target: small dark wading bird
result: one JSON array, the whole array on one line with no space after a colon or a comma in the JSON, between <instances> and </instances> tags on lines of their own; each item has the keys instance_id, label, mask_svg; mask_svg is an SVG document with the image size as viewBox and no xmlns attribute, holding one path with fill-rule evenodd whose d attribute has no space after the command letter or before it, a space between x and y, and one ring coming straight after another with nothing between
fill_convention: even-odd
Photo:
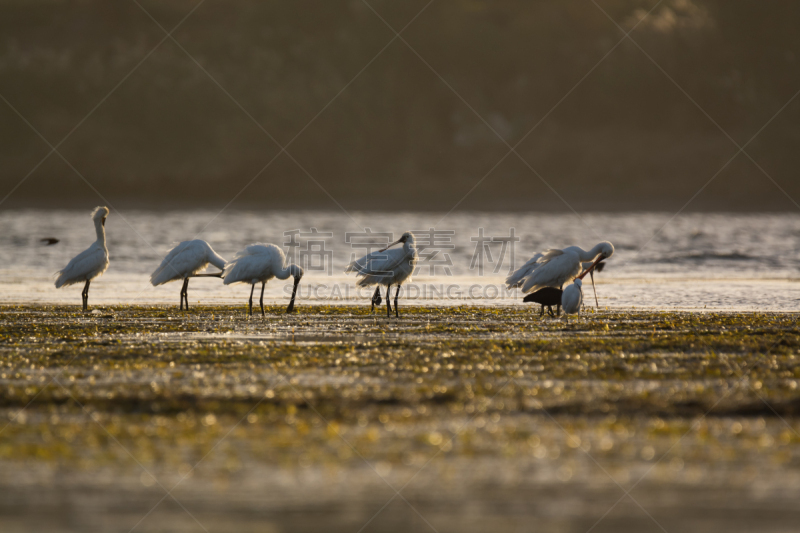
<instances>
[{"instance_id":1,"label":"small dark wading bird","mask_svg":"<svg viewBox=\"0 0 800 533\"><path fill-rule=\"evenodd\" d=\"M265 285L270 279L275 278L285 280L292 276L294 277L294 284L291 299L286 311L288 313L293 312L298 285L304 273L303 269L296 264L286 265L286 259L283 251L273 244L262 244L258 243L247 246L244 250L237 253L233 260L225 265L222 275L225 285L237 283L247 283L252 285L249 302L249 315L252 316L253 294L256 283L262 282L260 302L261 314L265 316L263 298Z\"/></svg>"},{"instance_id":2,"label":"small dark wading bird","mask_svg":"<svg viewBox=\"0 0 800 533\"><path fill-rule=\"evenodd\" d=\"M205 240L201 240L182 241L171 249L158 268L152 273L150 280L153 286L158 286L176 280L183 280L180 296L180 309L183 310L185 301L185 310L189 310L188 290L189 278L194 277L222 277L222 271L226 263L225 259L218 255ZM220 273L200 274L210 264L220 269Z\"/></svg>"},{"instance_id":3,"label":"small dark wading bird","mask_svg":"<svg viewBox=\"0 0 800 533\"><path fill-rule=\"evenodd\" d=\"M386 302L387 306L387 317L391 317L391 286L396 284L397 288L395 295L395 316L399 317L398 301L400 286L407 281L411 281L411 276L418 260L418 254L415 244L415 236L409 232L405 232L399 239L385 248L371 253L353 262L346 268L345 272L356 272L358 278L357 285L363 287L378 285L372 299L372 308L381 303L380 286L384 284L387 288ZM389 249L396 244L403 244L402 248Z\"/></svg>"},{"instance_id":4,"label":"small dark wading bird","mask_svg":"<svg viewBox=\"0 0 800 533\"><path fill-rule=\"evenodd\" d=\"M82 293L82 310L88 310L88 293L91 280L103 274L109 266L109 258L105 234L104 225L109 212L108 207L96 207L92 213L92 217L95 227L97 239L91 246L72 259L65 268L58 272L54 287L58 288L82 282L86 282Z\"/></svg>"},{"instance_id":5,"label":"small dark wading bird","mask_svg":"<svg viewBox=\"0 0 800 533\"><path fill-rule=\"evenodd\" d=\"M553 312L552 306L557 306L557 314L560 314L561 300L563 291L559 288L549 287L545 287L535 292L527 295L526 295L523 301L541 304L541 309L540 316L544 316L545 307L547 307L549 315L553 317L557 316Z\"/></svg>"},{"instance_id":6,"label":"small dark wading bird","mask_svg":"<svg viewBox=\"0 0 800 533\"><path fill-rule=\"evenodd\" d=\"M540 316L544 316L545 307L547 307L549 315L553 317L560 315L563 290L559 288L551 287L545 287L524 297L524 302L531 302L541 304L541 309ZM594 290L594 284L593 275L595 271L600 273L605 267L606 263L601 261L595 267L590 273ZM591 267L592 263L584 263L583 266L587 269ZM596 290L595 292L596 305L599 309L599 303L597 299ZM552 306L557 306L557 311L554 315Z\"/></svg>"}]
</instances>

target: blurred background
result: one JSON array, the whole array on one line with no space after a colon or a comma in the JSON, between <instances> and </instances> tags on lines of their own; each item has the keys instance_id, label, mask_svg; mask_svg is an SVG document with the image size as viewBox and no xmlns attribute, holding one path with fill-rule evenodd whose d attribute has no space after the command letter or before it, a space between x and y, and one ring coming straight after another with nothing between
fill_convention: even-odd
<instances>
[{"instance_id":1,"label":"blurred background","mask_svg":"<svg viewBox=\"0 0 800 533\"><path fill-rule=\"evenodd\" d=\"M0 196L4 207L94 207L98 195L56 154L39 164L50 149L30 125L54 146L68 135L58 150L108 202L118 207L184 206L249 208L338 209L332 198L346 209L450 210L477 184L457 209L506 210L678 210L744 146L785 104L786 108L745 148L774 182L741 153L692 201L689 210L743 211L795 211L800 185L795 173L800 161L800 99L790 100L800 87L800 3L789 1L655 0L601 0L597 3L626 31L631 29L638 48L592 1L441 0L371 1L370 6L359 0L238 0L109 2L101 0L0 0L0 96ZM507 151L519 142L518 153L536 172Z\"/></svg>"}]
</instances>

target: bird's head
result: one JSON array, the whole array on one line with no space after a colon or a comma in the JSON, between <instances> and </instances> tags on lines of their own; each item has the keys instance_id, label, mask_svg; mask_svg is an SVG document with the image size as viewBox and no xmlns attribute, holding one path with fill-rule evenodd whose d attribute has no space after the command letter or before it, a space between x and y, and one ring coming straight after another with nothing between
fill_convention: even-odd
<instances>
[{"instance_id":1,"label":"bird's head","mask_svg":"<svg viewBox=\"0 0 800 533\"><path fill-rule=\"evenodd\" d=\"M606 259L612 256L615 250L613 244L610 242L606 241L599 244L600 251L599 255L601 259Z\"/></svg>"},{"instance_id":2,"label":"bird's head","mask_svg":"<svg viewBox=\"0 0 800 533\"><path fill-rule=\"evenodd\" d=\"M414 235L410 232L404 232L398 240L390 244L386 247L378 251L383 252L396 244L402 244L409 243L413 245L415 243L415 239Z\"/></svg>"},{"instance_id":3,"label":"bird's head","mask_svg":"<svg viewBox=\"0 0 800 533\"><path fill-rule=\"evenodd\" d=\"M290 275L294 276L295 284L298 283L303 276L304 272L303 268L295 264L289 266Z\"/></svg>"},{"instance_id":4,"label":"bird's head","mask_svg":"<svg viewBox=\"0 0 800 533\"><path fill-rule=\"evenodd\" d=\"M92 215L92 219L95 221L101 221L101 224L104 225L105 221L109 214L109 209L104 206L98 206L93 210Z\"/></svg>"},{"instance_id":5,"label":"bird's head","mask_svg":"<svg viewBox=\"0 0 800 533\"><path fill-rule=\"evenodd\" d=\"M578 278L577 277L574 281L574 284L580 288L582 287L582 280Z\"/></svg>"}]
</instances>

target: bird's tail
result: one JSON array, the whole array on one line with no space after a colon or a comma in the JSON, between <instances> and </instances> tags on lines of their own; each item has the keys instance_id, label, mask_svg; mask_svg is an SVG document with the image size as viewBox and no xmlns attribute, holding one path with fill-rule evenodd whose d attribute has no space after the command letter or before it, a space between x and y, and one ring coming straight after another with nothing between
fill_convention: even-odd
<instances>
[{"instance_id":1,"label":"bird's tail","mask_svg":"<svg viewBox=\"0 0 800 533\"><path fill-rule=\"evenodd\" d=\"M76 283L75 281L69 281L67 274L65 270L61 270L55 273L56 278L54 283L56 288L60 288L66 286Z\"/></svg>"},{"instance_id":2,"label":"bird's tail","mask_svg":"<svg viewBox=\"0 0 800 533\"><path fill-rule=\"evenodd\" d=\"M152 274L150 278L151 284L155 286L161 285L170 281L174 278L171 274L170 267L169 263L159 266Z\"/></svg>"}]
</instances>

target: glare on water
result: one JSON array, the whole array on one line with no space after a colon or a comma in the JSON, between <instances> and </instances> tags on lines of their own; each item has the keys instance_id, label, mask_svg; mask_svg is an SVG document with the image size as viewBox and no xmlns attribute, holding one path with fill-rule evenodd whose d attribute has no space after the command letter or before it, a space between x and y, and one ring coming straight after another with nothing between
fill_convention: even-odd
<instances>
[{"instance_id":1,"label":"glare on water","mask_svg":"<svg viewBox=\"0 0 800 533\"><path fill-rule=\"evenodd\" d=\"M387 243L409 229L417 235L421 259L412 283L404 287L409 302L441 305L471 303L504 305L520 303L521 294L503 289L503 280L512 268L525 262L536 250L573 245L588 248L602 240L611 240L617 249L603 273L596 277L601 306L616 308L713 309L799 311L800 216L793 214L685 214L672 219L669 213L590 214L504 213L389 213L305 211L239 211L185 210L169 212L125 210L112 212L106 226L111 265L103 277L92 283L92 304L177 303L180 286L176 284L153 288L147 279L174 242L202 237L227 260L248 243L269 242L279 245L307 270L298 294L300 302L367 303L370 291L356 288L353 277L342 274L347 263L369 251L364 242ZM54 289L51 276L94 239L88 210L8 210L0 213L0 249L4 259L0 268L0 302L78 303L80 288ZM245 302L249 287L224 287L217 278L195 279L190 286L190 302L207 304ZM291 283L274 280L267 285L265 300L272 302L288 300ZM39 240L50 236L61 240L57 245L45 246Z\"/></svg>"}]
</instances>

